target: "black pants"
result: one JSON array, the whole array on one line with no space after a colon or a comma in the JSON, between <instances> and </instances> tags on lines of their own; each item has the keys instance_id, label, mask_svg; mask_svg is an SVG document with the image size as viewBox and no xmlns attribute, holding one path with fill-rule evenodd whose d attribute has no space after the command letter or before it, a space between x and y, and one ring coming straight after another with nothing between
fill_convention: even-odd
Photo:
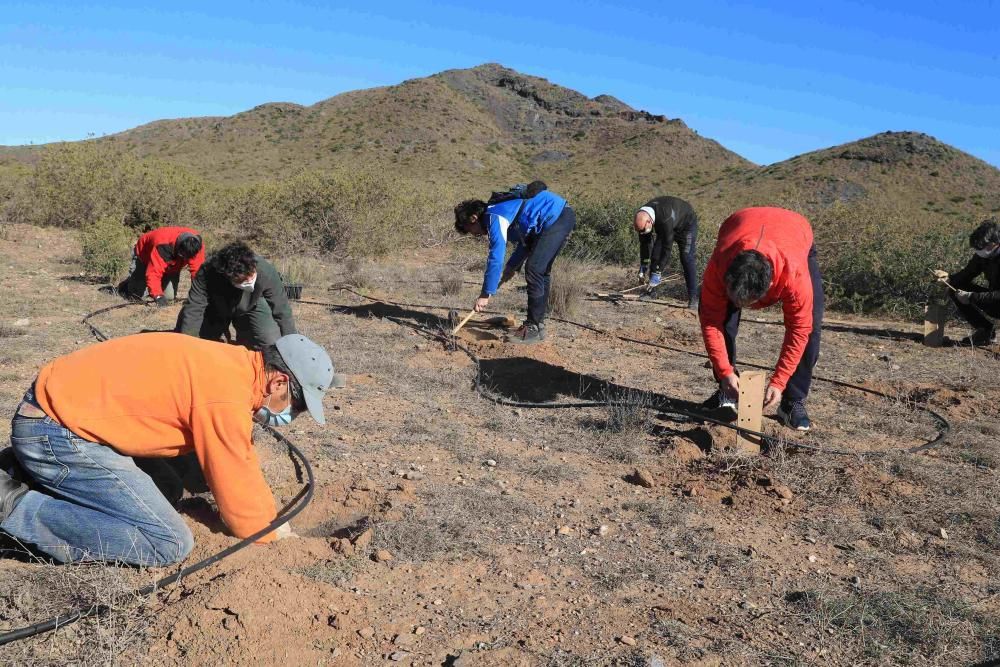
<instances>
[{"instance_id":1,"label":"black pants","mask_svg":"<svg viewBox=\"0 0 1000 667\"><path fill-rule=\"evenodd\" d=\"M545 318L551 282L551 270L555 259L565 244L576 223L575 212L567 205L554 223L537 236L531 244L524 266L528 297L527 314L527 321L542 324Z\"/></svg>"},{"instance_id":2,"label":"black pants","mask_svg":"<svg viewBox=\"0 0 1000 667\"><path fill-rule=\"evenodd\" d=\"M995 325L986 317L1000 318L1000 304L963 304L956 300L954 292L949 291L949 296L962 318L976 329L988 329ZM957 284L952 285L957 289L972 292L986 292L992 290L971 283Z\"/></svg>"},{"instance_id":3,"label":"black pants","mask_svg":"<svg viewBox=\"0 0 1000 667\"><path fill-rule=\"evenodd\" d=\"M683 273L689 300L690 302L697 298L699 285L697 277L696 260L696 250L698 223L697 219L693 219L686 231L675 234L674 241L677 245L679 258ZM661 272L667 267L654 265L650 268L652 272Z\"/></svg>"},{"instance_id":4,"label":"black pants","mask_svg":"<svg viewBox=\"0 0 1000 667\"><path fill-rule=\"evenodd\" d=\"M825 304L821 277L816 258L816 251L814 245L808 253L808 264L813 292L813 329L810 335L804 352L799 364L789 380L784 392L784 398L791 401L802 401L808 396L813 374L813 369L819 357L821 334L821 327ZM741 311L730 304L724 326L724 337L730 364L735 365L735 356L736 352L735 341L739 327Z\"/></svg>"}]
</instances>

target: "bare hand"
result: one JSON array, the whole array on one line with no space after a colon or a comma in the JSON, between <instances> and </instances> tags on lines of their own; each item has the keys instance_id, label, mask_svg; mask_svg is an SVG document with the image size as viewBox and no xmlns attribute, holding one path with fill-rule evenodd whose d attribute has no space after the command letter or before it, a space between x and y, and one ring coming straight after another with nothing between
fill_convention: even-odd
<instances>
[{"instance_id":1,"label":"bare hand","mask_svg":"<svg viewBox=\"0 0 1000 667\"><path fill-rule=\"evenodd\" d=\"M772 385L769 385L766 390L763 408L766 410L776 406L781 401L783 394L782 390L777 388Z\"/></svg>"},{"instance_id":2,"label":"bare hand","mask_svg":"<svg viewBox=\"0 0 1000 667\"><path fill-rule=\"evenodd\" d=\"M937 281L942 282L948 281L949 274L948 272L940 269L934 269L933 273Z\"/></svg>"},{"instance_id":3,"label":"bare hand","mask_svg":"<svg viewBox=\"0 0 1000 667\"><path fill-rule=\"evenodd\" d=\"M731 374L722 379L720 383L720 387L723 393L729 398L734 400L738 400L739 394L739 377L734 373Z\"/></svg>"},{"instance_id":4,"label":"bare hand","mask_svg":"<svg viewBox=\"0 0 1000 667\"><path fill-rule=\"evenodd\" d=\"M298 536L292 529L291 524L286 522L277 528L274 532L276 541L289 538L297 538Z\"/></svg>"},{"instance_id":5,"label":"bare hand","mask_svg":"<svg viewBox=\"0 0 1000 667\"><path fill-rule=\"evenodd\" d=\"M490 297L479 297L476 301L473 310L476 312L482 312L488 308L489 301Z\"/></svg>"},{"instance_id":6,"label":"bare hand","mask_svg":"<svg viewBox=\"0 0 1000 667\"><path fill-rule=\"evenodd\" d=\"M963 304L969 304L971 300L971 293L967 291L959 290L955 294L956 300Z\"/></svg>"}]
</instances>

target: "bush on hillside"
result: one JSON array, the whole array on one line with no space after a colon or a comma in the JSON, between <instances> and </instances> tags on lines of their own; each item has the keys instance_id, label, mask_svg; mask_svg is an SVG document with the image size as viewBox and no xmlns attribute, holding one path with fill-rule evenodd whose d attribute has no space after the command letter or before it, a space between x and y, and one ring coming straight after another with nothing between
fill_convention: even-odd
<instances>
[{"instance_id":1,"label":"bush on hillside","mask_svg":"<svg viewBox=\"0 0 1000 667\"><path fill-rule=\"evenodd\" d=\"M628 199L612 196L590 198L581 198L573 201L572 205L577 217L577 226L567 244L566 253L570 256L581 260L617 264L625 264L637 261L638 253L638 242L632 227L632 217L640 204Z\"/></svg>"},{"instance_id":2,"label":"bush on hillside","mask_svg":"<svg viewBox=\"0 0 1000 667\"><path fill-rule=\"evenodd\" d=\"M109 214L101 217L81 230L81 244L83 264L86 271L92 275L114 283L125 276L131 261L131 252L135 242L135 234L123 223L124 215Z\"/></svg>"}]
</instances>

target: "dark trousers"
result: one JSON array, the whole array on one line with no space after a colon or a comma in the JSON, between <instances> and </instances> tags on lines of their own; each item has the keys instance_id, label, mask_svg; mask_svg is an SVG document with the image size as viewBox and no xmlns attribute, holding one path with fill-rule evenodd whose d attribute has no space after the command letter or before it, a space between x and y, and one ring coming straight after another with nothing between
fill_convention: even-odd
<instances>
[{"instance_id":1,"label":"dark trousers","mask_svg":"<svg viewBox=\"0 0 1000 667\"><path fill-rule=\"evenodd\" d=\"M698 285L696 263L697 220L693 220L687 231L676 236L675 240L677 244L679 256L689 300L693 302L698 296Z\"/></svg>"},{"instance_id":2,"label":"dark trousers","mask_svg":"<svg viewBox=\"0 0 1000 667\"><path fill-rule=\"evenodd\" d=\"M228 338L230 325L236 330L236 343L253 350L260 350L269 345L276 343L282 334L279 325L275 320L270 306L265 299L261 298L251 310L243 313L234 312L230 320L226 321L218 319L216 313L206 313L199 332L199 337L208 340L218 340L224 337ZM180 324L180 315L178 321L178 331Z\"/></svg>"},{"instance_id":3,"label":"dark trousers","mask_svg":"<svg viewBox=\"0 0 1000 667\"><path fill-rule=\"evenodd\" d=\"M821 337L821 327L825 304L820 271L817 263L815 246L808 253L808 264L813 292L813 329L809 337L807 345L799 364L789 380L784 392L784 398L791 401L802 401L808 396L813 374L813 369L819 357ZM735 341L740 324L741 310L730 304L724 327L724 337L730 364L735 365L736 352Z\"/></svg>"},{"instance_id":4,"label":"dark trousers","mask_svg":"<svg viewBox=\"0 0 1000 667\"><path fill-rule=\"evenodd\" d=\"M555 222L538 235L530 246L524 266L528 297L527 314L527 321L542 324L545 318L551 282L551 270L555 259L565 244L576 223L575 212L567 204Z\"/></svg>"},{"instance_id":5,"label":"dark trousers","mask_svg":"<svg viewBox=\"0 0 1000 667\"><path fill-rule=\"evenodd\" d=\"M124 298L134 300L142 300L148 293L146 281L146 266L133 251L129 274L117 287L118 294ZM163 274L161 281L161 288L165 297L169 300L176 299L180 273Z\"/></svg>"},{"instance_id":6,"label":"dark trousers","mask_svg":"<svg viewBox=\"0 0 1000 667\"><path fill-rule=\"evenodd\" d=\"M989 329L995 325L986 317L1000 318L1000 304L963 304L956 300L954 292L949 291L949 296L961 317L976 329ZM957 289L972 292L985 292L993 290L971 283L953 285Z\"/></svg>"}]
</instances>

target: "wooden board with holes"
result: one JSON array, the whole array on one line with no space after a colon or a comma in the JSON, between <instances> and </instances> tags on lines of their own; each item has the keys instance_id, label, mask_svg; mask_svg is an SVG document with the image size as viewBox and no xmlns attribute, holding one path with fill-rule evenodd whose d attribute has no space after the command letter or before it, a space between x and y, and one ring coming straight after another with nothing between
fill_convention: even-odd
<instances>
[{"instance_id":1,"label":"wooden board with holes","mask_svg":"<svg viewBox=\"0 0 1000 667\"><path fill-rule=\"evenodd\" d=\"M739 380L738 423L740 427L759 432L762 428L762 413L766 373L762 371L748 371L741 373ZM736 451L750 453L759 453L761 444L759 437L750 436L737 432Z\"/></svg>"}]
</instances>

